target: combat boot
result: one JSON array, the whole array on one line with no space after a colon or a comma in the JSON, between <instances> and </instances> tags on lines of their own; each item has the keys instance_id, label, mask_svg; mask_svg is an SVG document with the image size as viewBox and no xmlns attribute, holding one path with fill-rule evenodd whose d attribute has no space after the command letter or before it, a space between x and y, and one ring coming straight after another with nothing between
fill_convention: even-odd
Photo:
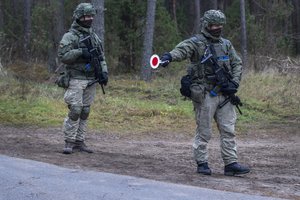
<instances>
[{"instance_id":1,"label":"combat boot","mask_svg":"<svg viewBox=\"0 0 300 200\"><path fill-rule=\"evenodd\" d=\"M236 162L230 164L225 166L224 171L224 175L228 176L232 176L236 175L245 174L250 172L250 169L248 167L241 165Z\"/></svg>"},{"instance_id":2,"label":"combat boot","mask_svg":"<svg viewBox=\"0 0 300 200\"><path fill-rule=\"evenodd\" d=\"M67 140L65 140L65 147L63 149L63 153L65 154L69 154L73 153L73 148L75 147L75 143Z\"/></svg>"},{"instance_id":3,"label":"combat boot","mask_svg":"<svg viewBox=\"0 0 300 200\"><path fill-rule=\"evenodd\" d=\"M85 141L80 141L76 140L76 148L80 150L81 151L89 153L94 153L94 151L87 147L87 145L83 142Z\"/></svg>"},{"instance_id":4,"label":"combat boot","mask_svg":"<svg viewBox=\"0 0 300 200\"><path fill-rule=\"evenodd\" d=\"M198 165L197 168L197 173L199 173L205 175L211 175L212 173L211 169L208 167L208 163L206 162L207 163L196 164Z\"/></svg>"}]
</instances>

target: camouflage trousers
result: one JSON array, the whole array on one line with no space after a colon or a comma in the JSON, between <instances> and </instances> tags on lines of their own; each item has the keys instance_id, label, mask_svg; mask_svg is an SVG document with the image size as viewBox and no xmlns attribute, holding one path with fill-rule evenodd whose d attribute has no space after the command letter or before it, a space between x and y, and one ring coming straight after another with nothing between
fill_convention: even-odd
<instances>
[{"instance_id":1,"label":"camouflage trousers","mask_svg":"<svg viewBox=\"0 0 300 200\"><path fill-rule=\"evenodd\" d=\"M87 87L89 80L85 80L71 79L69 85L69 86L64 95L64 100L68 105L69 106L73 105L74 106L90 106L94 100L94 99L96 92L96 83L91 86ZM64 121L63 126L63 130L65 138L65 140L73 141L77 140L82 141L84 141L86 132L87 132L87 124L88 120L87 119L83 120L79 118L77 121L75 121L71 119L67 116Z\"/></svg>"},{"instance_id":2,"label":"camouflage trousers","mask_svg":"<svg viewBox=\"0 0 300 200\"><path fill-rule=\"evenodd\" d=\"M200 164L203 163L208 162L208 143L211 138L213 118L217 124L218 129L220 134L220 139L221 155L225 165L235 162L237 162L237 149L235 139L235 134L234 132L236 120L236 114L234 106L229 102L220 109L218 107L225 99L224 95L220 95L213 97L208 94L207 93L201 103L193 102L194 106L196 123L197 125L195 137L193 145L194 155L196 162Z\"/></svg>"}]
</instances>

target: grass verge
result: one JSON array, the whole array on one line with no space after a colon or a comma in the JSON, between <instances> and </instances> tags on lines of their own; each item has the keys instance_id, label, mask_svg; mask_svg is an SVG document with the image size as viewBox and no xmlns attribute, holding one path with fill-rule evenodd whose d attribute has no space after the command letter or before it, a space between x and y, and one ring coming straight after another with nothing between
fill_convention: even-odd
<instances>
[{"instance_id":1,"label":"grass verge","mask_svg":"<svg viewBox=\"0 0 300 200\"><path fill-rule=\"evenodd\" d=\"M195 128L194 115L192 105L190 101L184 101L179 92L180 75L157 77L149 83L130 77L115 76L110 78L109 86L106 89L107 94L102 96L100 86L97 90L98 94L93 105L90 117L89 126L92 129L124 133L130 133L167 132L180 132L193 134ZM243 131L243 127L247 127L252 124L256 125L275 122L283 122L289 120L299 120L300 112L299 102L300 96L300 79L296 76L281 76L277 74L249 74L243 79L239 94L245 106L241 107L243 112L238 121L238 131ZM16 125L53 126L61 126L64 118L69 111L63 101L64 90L56 87L54 84L40 84L8 78L2 78L0 82L0 119L2 124Z\"/></svg>"}]
</instances>

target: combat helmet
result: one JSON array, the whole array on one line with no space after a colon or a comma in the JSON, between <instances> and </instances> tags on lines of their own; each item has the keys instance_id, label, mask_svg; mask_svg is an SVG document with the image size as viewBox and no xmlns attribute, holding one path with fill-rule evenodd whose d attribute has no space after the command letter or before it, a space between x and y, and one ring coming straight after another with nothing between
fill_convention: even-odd
<instances>
[{"instance_id":1,"label":"combat helmet","mask_svg":"<svg viewBox=\"0 0 300 200\"><path fill-rule=\"evenodd\" d=\"M226 18L224 14L225 13L223 13L219 10L209 10L205 12L204 15L201 20L203 24L204 27L208 27L208 25L215 24L222 25L226 24Z\"/></svg>"},{"instance_id":2,"label":"combat helmet","mask_svg":"<svg viewBox=\"0 0 300 200\"><path fill-rule=\"evenodd\" d=\"M92 16L96 15L96 10L92 4L90 3L80 3L76 8L73 13L73 19L76 20L80 19L83 16L88 15L92 15Z\"/></svg>"}]
</instances>

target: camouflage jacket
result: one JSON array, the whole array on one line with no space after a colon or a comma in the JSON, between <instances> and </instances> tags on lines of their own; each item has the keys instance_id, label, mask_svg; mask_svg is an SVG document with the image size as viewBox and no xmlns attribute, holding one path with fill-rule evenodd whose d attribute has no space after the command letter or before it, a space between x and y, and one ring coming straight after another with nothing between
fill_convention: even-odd
<instances>
[{"instance_id":1,"label":"camouflage jacket","mask_svg":"<svg viewBox=\"0 0 300 200\"><path fill-rule=\"evenodd\" d=\"M103 61L101 61L102 72L107 72L107 66L102 46L101 41L97 35L93 32L92 28L84 28L79 25L76 21L74 21L69 31L65 33L59 45L58 52L58 56L61 62L65 64L67 72L69 73L71 78L80 79L95 79L95 72L94 68L88 65L87 61L82 58L82 48L86 48L86 46L80 43L80 39L81 39L89 35L91 36L91 40L93 47L98 47L101 49L103 57Z\"/></svg>"},{"instance_id":2,"label":"camouflage jacket","mask_svg":"<svg viewBox=\"0 0 300 200\"><path fill-rule=\"evenodd\" d=\"M230 41L223 38L216 38L212 36L206 31L202 30L201 34L195 36L185 40L179 43L170 53L172 57L172 61L181 61L185 59L189 59L190 63L188 67L191 74L193 82L206 85L212 85L205 76L214 73L212 66L205 65L200 63L205 51L208 47L209 43L210 44L214 45L216 52L218 60L218 65L222 66L226 65L233 78L234 81L239 84L241 79L242 73L242 62L240 58L237 54L233 46ZM226 59L218 59L220 58L228 58Z\"/></svg>"}]
</instances>

